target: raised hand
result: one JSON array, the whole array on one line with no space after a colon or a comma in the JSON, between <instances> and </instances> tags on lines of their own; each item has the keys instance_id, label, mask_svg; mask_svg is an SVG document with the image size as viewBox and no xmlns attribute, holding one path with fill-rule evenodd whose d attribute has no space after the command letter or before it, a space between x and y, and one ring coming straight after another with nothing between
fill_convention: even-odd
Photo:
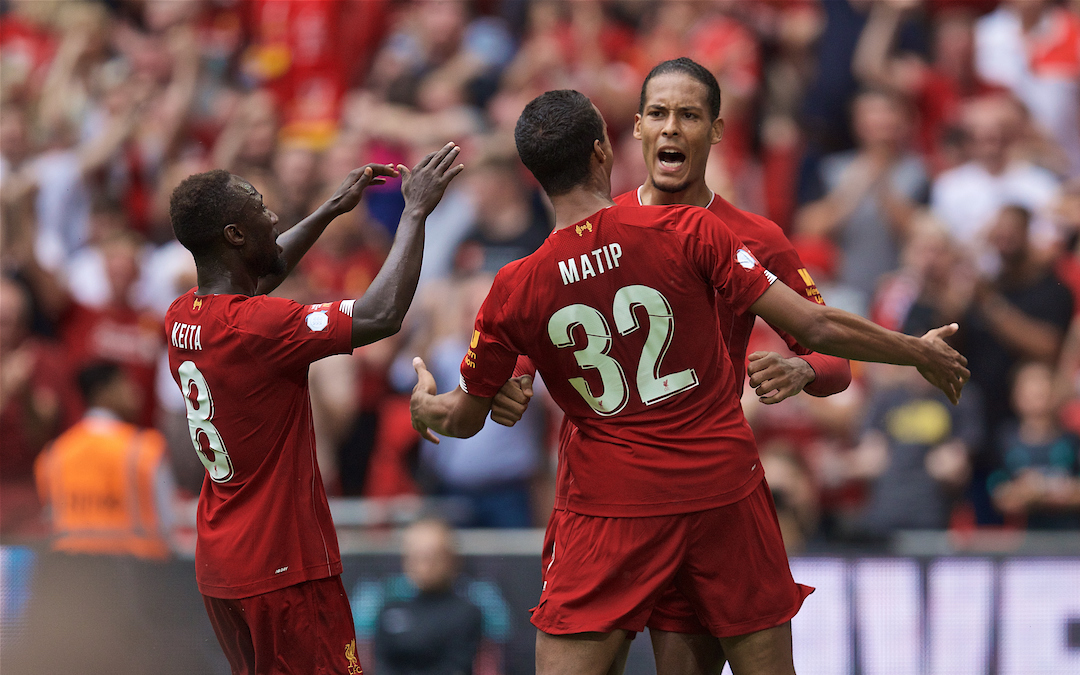
<instances>
[{"instance_id":1,"label":"raised hand","mask_svg":"<svg viewBox=\"0 0 1080 675\"><path fill-rule=\"evenodd\" d=\"M959 328L955 322L929 331L919 339L924 343L923 354L926 362L918 366L918 371L929 382L944 392L953 404L958 404L963 386L970 377L970 372L967 368L967 359L944 342L944 338L955 334Z\"/></svg>"},{"instance_id":2,"label":"raised hand","mask_svg":"<svg viewBox=\"0 0 1080 675\"><path fill-rule=\"evenodd\" d=\"M419 209L425 216L431 213L440 200L449 182L463 170L464 164L453 164L461 150L454 142L449 142L439 150L429 154L410 170L404 166L399 164L397 168L403 178L402 187L406 210L412 208Z\"/></svg>"},{"instance_id":3,"label":"raised hand","mask_svg":"<svg viewBox=\"0 0 1080 675\"><path fill-rule=\"evenodd\" d=\"M334 217L349 212L357 206L364 190L367 186L385 183L387 177L396 177L400 174L392 166L371 163L351 171L335 192L327 201L327 205Z\"/></svg>"},{"instance_id":4,"label":"raised hand","mask_svg":"<svg viewBox=\"0 0 1080 675\"><path fill-rule=\"evenodd\" d=\"M774 352L758 351L749 355L747 372L750 377L749 381L762 403L774 404L801 392L806 385L814 380L817 375L805 360L795 357L786 359Z\"/></svg>"},{"instance_id":5,"label":"raised hand","mask_svg":"<svg viewBox=\"0 0 1080 675\"><path fill-rule=\"evenodd\" d=\"M492 421L507 427L513 427L522 417L528 406L533 394L533 378L528 375L523 375L507 381L493 399L490 417Z\"/></svg>"}]
</instances>

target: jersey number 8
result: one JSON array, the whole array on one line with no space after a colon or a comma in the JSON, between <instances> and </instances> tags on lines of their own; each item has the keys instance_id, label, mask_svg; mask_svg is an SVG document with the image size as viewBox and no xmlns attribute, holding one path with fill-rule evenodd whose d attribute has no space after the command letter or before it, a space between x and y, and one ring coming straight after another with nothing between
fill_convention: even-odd
<instances>
[{"instance_id":1,"label":"jersey number 8","mask_svg":"<svg viewBox=\"0 0 1080 675\"><path fill-rule=\"evenodd\" d=\"M203 375L192 361L185 361L178 368L181 389L187 409L187 418L190 435L194 447L211 480L220 483L226 482L233 477L234 471L232 463L220 433L211 421L214 415L214 404L209 388Z\"/></svg>"},{"instance_id":2,"label":"jersey number 8","mask_svg":"<svg viewBox=\"0 0 1080 675\"><path fill-rule=\"evenodd\" d=\"M642 285L630 285L620 289L615 295L613 303L614 324L620 335L627 335L641 328L634 310L643 306L649 319L649 331L637 364L636 381L639 396L645 405L655 404L698 385L698 378L693 368L666 375L660 375L661 363L670 345L674 327L674 319L670 303L658 290ZM608 354L612 343L611 331L604 315L593 307L579 303L564 307L553 314L548 323L548 334L553 344L560 349L574 346L572 335L575 326L582 326L588 339L584 348L574 352L578 365L584 369L596 369L600 376L603 390L599 397L594 394L583 377L570 378L569 382L592 409L602 416L615 415L623 409L629 400L627 381L622 365Z\"/></svg>"}]
</instances>

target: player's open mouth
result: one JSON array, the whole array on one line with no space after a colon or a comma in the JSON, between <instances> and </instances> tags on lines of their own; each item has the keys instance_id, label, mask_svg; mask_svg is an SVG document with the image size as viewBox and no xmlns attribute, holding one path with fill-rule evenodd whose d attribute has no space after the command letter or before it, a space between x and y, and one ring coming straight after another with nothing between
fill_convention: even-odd
<instances>
[{"instance_id":1,"label":"player's open mouth","mask_svg":"<svg viewBox=\"0 0 1080 675\"><path fill-rule=\"evenodd\" d=\"M685 161L686 157L683 153L673 150L661 150L658 154L658 160L661 168L667 171L677 171L682 167Z\"/></svg>"}]
</instances>

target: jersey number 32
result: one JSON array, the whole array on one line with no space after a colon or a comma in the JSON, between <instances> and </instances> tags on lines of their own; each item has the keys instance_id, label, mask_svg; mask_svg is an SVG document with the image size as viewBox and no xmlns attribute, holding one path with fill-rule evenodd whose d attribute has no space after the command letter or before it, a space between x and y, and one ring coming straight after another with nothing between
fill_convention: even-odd
<instances>
[{"instance_id":1,"label":"jersey number 32","mask_svg":"<svg viewBox=\"0 0 1080 675\"><path fill-rule=\"evenodd\" d=\"M661 363L670 345L674 329L674 318L669 301L657 290L641 284L622 287L615 295L613 303L614 324L620 335L627 335L641 328L634 310L643 306L649 319L648 334L636 367L636 383L639 396L645 405L655 404L698 385L698 377L693 368L661 376ZM583 377L570 378L569 382L595 412L603 416L615 415L623 409L629 400L628 382L622 365L608 354L612 343L612 335L607 320L601 312L590 306L578 303L564 307L553 314L548 323L548 334L553 344L560 349L574 346L573 333L575 326L582 326L587 337L586 347L573 353L580 368L598 370L603 389L599 396L595 395Z\"/></svg>"}]
</instances>

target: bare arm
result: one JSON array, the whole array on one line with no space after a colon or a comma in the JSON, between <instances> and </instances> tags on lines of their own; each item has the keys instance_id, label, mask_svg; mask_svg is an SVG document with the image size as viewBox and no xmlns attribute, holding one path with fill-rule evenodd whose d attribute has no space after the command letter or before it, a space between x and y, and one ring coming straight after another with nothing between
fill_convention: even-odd
<instances>
[{"instance_id":1,"label":"bare arm","mask_svg":"<svg viewBox=\"0 0 1080 675\"><path fill-rule=\"evenodd\" d=\"M1006 345L1012 349L1020 352L1024 358L1052 361L1058 358L1064 339L1063 331L1053 324L1039 320L1025 313L997 293L991 293L979 302L978 308L994 335Z\"/></svg>"},{"instance_id":2,"label":"bare arm","mask_svg":"<svg viewBox=\"0 0 1080 675\"><path fill-rule=\"evenodd\" d=\"M865 195L870 191L881 178L886 167L882 162L876 161L865 155L859 155L845 170L838 183L826 196L803 207L796 216L796 228L801 235L809 237L829 237L849 218Z\"/></svg>"},{"instance_id":3,"label":"bare arm","mask_svg":"<svg viewBox=\"0 0 1080 675\"><path fill-rule=\"evenodd\" d=\"M893 83L890 72L889 55L899 27L902 11L901 7L889 2L877 2L872 5L867 21L859 37L853 57L852 64L853 74L866 86L893 89Z\"/></svg>"},{"instance_id":4,"label":"bare arm","mask_svg":"<svg viewBox=\"0 0 1080 675\"><path fill-rule=\"evenodd\" d=\"M368 344L397 333L412 301L418 283L422 260L426 219L441 199L449 182L462 171L463 165L455 163L460 150L454 143L448 143L439 151L426 156L411 171L399 164L398 169L403 176L402 192L405 198L405 208L399 223L394 243L381 269L363 296L354 302L352 337L353 347Z\"/></svg>"},{"instance_id":5,"label":"bare arm","mask_svg":"<svg viewBox=\"0 0 1080 675\"><path fill-rule=\"evenodd\" d=\"M483 427L493 399L478 397L467 393L458 386L451 391L438 395L433 375L427 370L422 358L415 357L412 364L418 375L418 382L414 389L411 399L412 426L426 439L435 443L440 442L435 433L450 437L465 438L473 436Z\"/></svg>"},{"instance_id":6,"label":"bare arm","mask_svg":"<svg viewBox=\"0 0 1080 675\"><path fill-rule=\"evenodd\" d=\"M772 285L751 307L751 311L791 334L804 346L815 351L850 359L915 366L927 381L942 390L954 404L958 402L963 385L970 376L965 358L941 340L957 330L956 324L933 330L918 338L887 330L859 316L834 308L807 302L785 285L777 283Z\"/></svg>"},{"instance_id":7,"label":"bare arm","mask_svg":"<svg viewBox=\"0 0 1080 675\"><path fill-rule=\"evenodd\" d=\"M266 294L272 292L291 272L329 224L337 217L352 210L358 204L363 191L369 185L385 182L385 176L397 176L397 171L390 166L374 164L369 164L351 171L333 195L314 212L278 237L277 242L283 249L283 255L287 264L286 271L282 274L263 277L258 284L257 294Z\"/></svg>"}]
</instances>

